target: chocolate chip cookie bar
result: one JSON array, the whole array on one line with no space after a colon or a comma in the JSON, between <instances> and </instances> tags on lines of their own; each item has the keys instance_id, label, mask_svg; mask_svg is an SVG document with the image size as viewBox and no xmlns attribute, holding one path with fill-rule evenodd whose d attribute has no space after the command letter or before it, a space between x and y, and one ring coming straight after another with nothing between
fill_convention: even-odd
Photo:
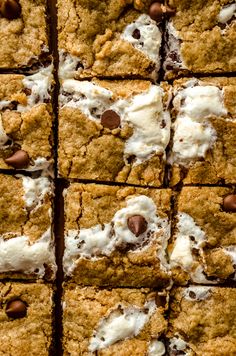
<instances>
[{"instance_id":1,"label":"chocolate chip cookie bar","mask_svg":"<svg viewBox=\"0 0 236 356\"><path fill-rule=\"evenodd\" d=\"M96 0L92 2L87 0L58 0L58 41L60 60L59 76L63 79L67 78L116 77L141 77L156 80L160 67L160 49L162 41L162 30L158 20L162 20L160 16L156 16L156 11L150 8L152 1L148 0L144 1L140 0L116 1L112 0L104 1Z\"/></svg>"},{"instance_id":2,"label":"chocolate chip cookie bar","mask_svg":"<svg viewBox=\"0 0 236 356\"><path fill-rule=\"evenodd\" d=\"M102 81L95 79L91 81L79 81L68 79L63 82L59 99L59 168L59 174L63 177L115 182L124 182L132 184L146 185L159 187L163 184L163 180L166 156L165 151L170 139L170 116L167 109L170 97L170 87L165 83L157 86L148 81L137 80L113 81Z\"/></svg>"},{"instance_id":3,"label":"chocolate chip cookie bar","mask_svg":"<svg viewBox=\"0 0 236 356\"><path fill-rule=\"evenodd\" d=\"M174 279L177 283L184 284L190 281L201 284L219 283L229 279L236 279L235 271L236 269L236 196L234 188L214 187L184 187L177 199L177 214L174 231L174 237L172 242L169 247L170 257L170 265L172 269Z\"/></svg>"},{"instance_id":4,"label":"chocolate chip cookie bar","mask_svg":"<svg viewBox=\"0 0 236 356\"><path fill-rule=\"evenodd\" d=\"M43 278L50 280L54 279L56 270L56 265L54 255L54 246L51 226L52 224L52 209L53 185L48 178L44 177L35 178L35 179L25 176L13 176L0 174L0 274L0 278L34 279Z\"/></svg>"},{"instance_id":5,"label":"chocolate chip cookie bar","mask_svg":"<svg viewBox=\"0 0 236 356\"><path fill-rule=\"evenodd\" d=\"M175 288L172 292L170 300L170 314L169 323L170 327L169 334L169 355L210 356L227 356L236 354L236 340L235 336L236 330L236 289L228 288L211 287L203 286L190 286L187 288Z\"/></svg>"},{"instance_id":6,"label":"chocolate chip cookie bar","mask_svg":"<svg viewBox=\"0 0 236 356\"><path fill-rule=\"evenodd\" d=\"M49 66L32 75L28 76L13 74L4 74L0 75L0 169L20 169L30 171L34 171L43 170L45 174L52 174L53 156L52 147L53 143L52 130L53 120L51 100L51 88L53 79L52 74L52 66Z\"/></svg>"},{"instance_id":7,"label":"chocolate chip cookie bar","mask_svg":"<svg viewBox=\"0 0 236 356\"><path fill-rule=\"evenodd\" d=\"M94 288L93 287L81 288L77 286L70 285L65 287L63 302L63 321L64 333L63 337L64 355L94 355L94 354L106 356L111 355L117 355L121 356L130 355L164 355L165 351L165 347L160 338L166 330L166 321L164 317L164 313L166 306L166 297L161 293L159 294L148 289L115 289L109 290Z\"/></svg>"},{"instance_id":8,"label":"chocolate chip cookie bar","mask_svg":"<svg viewBox=\"0 0 236 356\"><path fill-rule=\"evenodd\" d=\"M236 71L236 23L235 19L236 15L236 5L234 1L230 0L208 0L207 2L203 0L167 0L168 4L175 10L175 15L167 22L165 32L165 56L164 67L166 74L166 79L170 79L181 74L187 74L188 72L213 74Z\"/></svg>"},{"instance_id":9,"label":"chocolate chip cookie bar","mask_svg":"<svg viewBox=\"0 0 236 356\"><path fill-rule=\"evenodd\" d=\"M34 356L38 355L43 356L49 356L52 343L52 296L53 292L51 287L47 285L37 284L28 284L8 282L9 283L0 283L0 354L8 356L14 355L17 356L30 355Z\"/></svg>"},{"instance_id":10,"label":"chocolate chip cookie bar","mask_svg":"<svg viewBox=\"0 0 236 356\"><path fill-rule=\"evenodd\" d=\"M170 183L173 186L179 183L188 184L210 184L215 185L221 183L232 184L236 184L236 147L235 143L236 131L236 78L203 78L201 79L191 78L174 81L173 94L173 106L172 115L173 123L172 127L173 133L171 149L168 159L171 169L172 174Z\"/></svg>"},{"instance_id":11,"label":"chocolate chip cookie bar","mask_svg":"<svg viewBox=\"0 0 236 356\"><path fill-rule=\"evenodd\" d=\"M0 5L0 68L5 69L20 69L44 62L49 56L49 51L46 16L47 12L47 7L46 0L1 0Z\"/></svg>"},{"instance_id":12,"label":"chocolate chip cookie bar","mask_svg":"<svg viewBox=\"0 0 236 356\"><path fill-rule=\"evenodd\" d=\"M149 190L142 188L110 186L90 184L86 185L78 183L73 183L64 191L65 205L65 240L64 269L65 275L77 283L85 285L116 286L143 287L158 287L168 285L170 278L168 266L166 259L166 248L170 233L170 224L169 219L171 190Z\"/></svg>"}]
</instances>

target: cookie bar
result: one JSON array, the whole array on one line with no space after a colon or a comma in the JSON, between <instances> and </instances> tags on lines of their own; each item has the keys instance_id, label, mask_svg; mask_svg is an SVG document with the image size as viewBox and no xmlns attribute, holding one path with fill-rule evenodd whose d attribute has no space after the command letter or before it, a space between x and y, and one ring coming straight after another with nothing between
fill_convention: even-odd
<instances>
[{"instance_id":1,"label":"cookie bar","mask_svg":"<svg viewBox=\"0 0 236 356\"><path fill-rule=\"evenodd\" d=\"M87 185L76 183L72 183L68 189L64 191L65 203L65 238L64 271L67 276L77 283L85 285L148 287L158 287L168 285L170 280L168 265L166 259L166 249L170 231L169 219L171 190L150 190L142 188L109 186L91 184Z\"/></svg>"},{"instance_id":2,"label":"cookie bar","mask_svg":"<svg viewBox=\"0 0 236 356\"><path fill-rule=\"evenodd\" d=\"M0 68L5 69L20 69L44 62L49 56L49 50L46 15L47 13L47 5L46 0L2 0L0 4Z\"/></svg>"},{"instance_id":3,"label":"cookie bar","mask_svg":"<svg viewBox=\"0 0 236 356\"><path fill-rule=\"evenodd\" d=\"M177 199L177 210L176 225L174 231L174 238L170 246L170 266L172 267L173 277L177 283L185 284L189 281L202 284L220 283L228 279L235 279L236 257L236 197L234 188L214 187L184 187Z\"/></svg>"},{"instance_id":4,"label":"cookie bar","mask_svg":"<svg viewBox=\"0 0 236 356\"><path fill-rule=\"evenodd\" d=\"M14 355L17 356L30 355L34 356L38 355L46 356L50 355L50 351L52 342L52 296L53 292L51 287L47 285L37 284L10 283L0 283L0 354L8 356Z\"/></svg>"},{"instance_id":5,"label":"cookie bar","mask_svg":"<svg viewBox=\"0 0 236 356\"><path fill-rule=\"evenodd\" d=\"M117 355L121 356L130 355L164 355L165 351L165 346L159 339L166 330L166 321L164 317L164 313L166 306L166 299L163 294L159 294L148 289L117 289L107 290L90 287L82 288L73 285L65 286L63 301L63 321L64 333L63 337L64 355L85 355L87 356L96 354L100 356Z\"/></svg>"},{"instance_id":6,"label":"cookie bar","mask_svg":"<svg viewBox=\"0 0 236 356\"><path fill-rule=\"evenodd\" d=\"M182 74L187 74L188 72L213 74L236 71L236 23L235 19L236 15L236 4L231 0L208 0L207 2L203 0L167 0L168 4L175 10L175 15L166 23L165 44L165 56L164 67L167 80Z\"/></svg>"},{"instance_id":7,"label":"cookie bar","mask_svg":"<svg viewBox=\"0 0 236 356\"><path fill-rule=\"evenodd\" d=\"M165 162L165 149L169 142L170 136L170 116L167 109L170 96L170 88L165 82L160 86L153 85L148 81L135 80L115 81L102 81L95 79L91 81L79 81L68 79L63 82L59 99L60 108L59 113L59 174L65 178L75 178L115 182L123 182L142 185L161 186L163 181Z\"/></svg>"},{"instance_id":8,"label":"cookie bar","mask_svg":"<svg viewBox=\"0 0 236 356\"><path fill-rule=\"evenodd\" d=\"M49 280L54 279L56 270L54 254L53 238L51 229L52 221L52 208L53 186L48 178L42 177L33 179L25 176L11 176L0 174L0 239L0 278L10 278L29 279L44 278Z\"/></svg>"},{"instance_id":9,"label":"cookie bar","mask_svg":"<svg viewBox=\"0 0 236 356\"><path fill-rule=\"evenodd\" d=\"M44 170L45 174L52 174L53 157L52 146L53 142L52 133L53 118L51 100L52 70L52 66L49 66L32 75L28 76L13 74L4 74L0 75L0 169L20 169L30 171Z\"/></svg>"},{"instance_id":10,"label":"cookie bar","mask_svg":"<svg viewBox=\"0 0 236 356\"><path fill-rule=\"evenodd\" d=\"M169 336L169 355L210 356L227 356L236 354L236 340L235 336L236 330L236 289L228 288L211 287L201 286L191 286L187 288L175 288L172 292L170 303L170 312L169 323L170 327Z\"/></svg>"},{"instance_id":11,"label":"cookie bar","mask_svg":"<svg viewBox=\"0 0 236 356\"><path fill-rule=\"evenodd\" d=\"M172 113L173 123L172 128L173 132L172 145L168 161L171 166L172 173L170 182L172 186L180 182L184 184L217 184L221 183L232 184L236 184L236 147L235 143L236 131L236 99L235 95L236 85L236 78L208 78L196 79L195 78L178 80L174 82L173 108Z\"/></svg>"},{"instance_id":12,"label":"cookie bar","mask_svg":"<svg viewBox=\"0 0 236 356\"><path fill-rule=\"evenodd\" d=\"M96 0L92 2L87 0L58 0L58 41L60 60L59 76L63 79L67 78L116 77L125 77L138 76L144 78L150 78L156 81L160 67L160 50L162 39L162 33L160 25L149 16L151 0L145 1L141 0L116 1L112 0L104 1Z\"/></svg>"}]
</instances>

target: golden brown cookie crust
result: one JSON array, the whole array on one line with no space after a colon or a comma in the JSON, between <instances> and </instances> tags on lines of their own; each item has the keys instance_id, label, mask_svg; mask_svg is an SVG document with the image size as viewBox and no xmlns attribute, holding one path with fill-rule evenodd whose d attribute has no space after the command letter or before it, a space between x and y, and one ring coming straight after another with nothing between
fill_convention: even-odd
<instances>
[{"instance_id":1,"label":"golden brown cookie crust","mask_svg":"<svg viewBox=\"0 0 236 356\"><path fill-rule=\"evenodd\" d=\"M53 291L51 286L39 284L26 284L9 282L7 283L0 283L0 354L8 356L14 355L18 356L22 356L23 354L48 356L52 343L52 297ZM7 316L5 312L5 309L8 302L17 298L18 298L27 304L27 314L24 318L18 319L12 319Z\"/></svg>"},{"instance_id":2,"label":"golden brown cookie crust","mask_svg":"<svg viewBox=\"0 0 236 356\"><path fill-rule=\"evenodd\" d=\"M75 354L89 356L94 353L88 351L89 343L94 330L102 318L106 316L120 304L126 307L136 306L142 309L146 302L155 299L157 293L147 289L116 289L108 290L93 288L94 287L81 288L72 284L68 286L64 285L64 296L63 300L65 305L63 318L64 332L63 344L65 355ZM157 339L166 329L166 322L163 316L164 307L157 307L154 313L139 334L135 337L120 341L104 349L98 351L99 355L108 356L116 354L120 356L124 356L128 354L133 355L140 351L143 355L147 352L149 343L153 338Z\"/></svg>"},{"instance_id":3,"label":"golden brown cookie crust","mask_svg":"<svg viewBox=\"0 0 236 356\"><path fill-rule=\"evenodd\" d=\"M21 68L26 66L30 66L34 63L39 62L40 57L45 55L48 56L49 49L48 48L48 42L46 18L46 0L20 0L19 2L22 10L20 18L13 20L9 20L3 17L0 18L0 68Z\"/></svg>"},{"instance_id":4,"label":"golden brown cookie crust","mask_svg":"<svg viewBox=\"0 0 236 356\"><path fill-rule=\"evenodd\" d=\"M197 355L211 356L215 355L224 356L232 356L236 353L235 330L235 307L236 293L235 289L227 288L211 287L208 292L208 296L202 300L187 300L183 295L187 290L183 288L176 288L171 292L170 309L170 330L169 337L178 336L184 339L193 352L193 355Z\"/></svg>"}]
</instances>

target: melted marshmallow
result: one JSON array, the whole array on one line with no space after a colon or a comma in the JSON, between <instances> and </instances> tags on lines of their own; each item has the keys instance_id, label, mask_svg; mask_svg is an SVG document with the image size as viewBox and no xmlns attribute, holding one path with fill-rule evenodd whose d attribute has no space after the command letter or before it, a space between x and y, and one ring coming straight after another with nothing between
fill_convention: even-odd
<instances>
[{"instance_id":1,"label":"melted marshmallow","mask_svg":"<svg viewBox=\"0 0 236 356\"><path fill-rule=\"evenodd\" d=\"M236 3L232 3L232 4L227 5L222 8L219 13L217 18L220 23L226 23L234 16L236 16Z\"/></svg>"},{"instance_id":2,"label":"melted marshmallow","mask_svg":"<svg viewBox=\"0 0 236 356\"><path fill-rule=\"evenodd\" d=\"M205 234L195 222L192 217L185 213L179 213L178 216L177 232L174 247L170 257L170 263L172 267L177 266L181 266L185 271L190 271L194 261L194 257L192 253L192 248L200 249L205 240Z\"/></svg>"},{"instance_id":3,"label":"melted marshmallow","mask_svg":"<svg viewBox=\"0 0 236 356\"><path fill-rule=\"evenodd\" d=\"M27 106L24 106L19 104L17 107L17 111L23 112L28 110L29 108L34 106L38 104L38 103L42 103L46 100L50 100L51 98L50 92L53 79L53 65L50 65L49 67L43 68L36 73L32 75L29 76L25 76L22 82L25 88L29 89L31 90L31 94L27 97Z\"/></svg>"},{"instance_id":4,"label":"melted marshmallow","mask_svg":"<svg viewBox=\"0 0 236 356\"><path fill-rule=\"evenodd\" d=\"M103 349L119 341L134 337L138 335L150 318L155 311L156 305L154 301L150 301L145 304L144 308L140 308L132 306L127 308L120 306L115 310L110 313L109 316L100 320L96 329L94 332L93 336L90 340L89 351L92 352Z\"/></svg>"},{"instance_id":5,"label":"melted marshmallow","mask_svg":"<svg viewBox=\"0 0 236 356\"><path fill-rule=\"evenodd\" d=\"M49 179L45 177L42 177L34 179L25 176L21 176L24 190L24 198L25 204L27 208L32 209L42 204L46 194L48 194L52 193L52 185Z\"/></svg>"},{"instance_id":6,"label":"melted marshmallow","mask_svg":"<svg viewBox=\"0 0 236 356\"><path fill-rule=\"evenodd\" d=\"M166 245L169 237L169 225L167 219L162 219L156 215L156 207L153 200L146 196L142 195L128 199L126 207L117 211L110 223L102 225L97 225L88 229L73 230L69 230L65 238L64 270L67 275L71 274L76 266L77 259L83 257L97 260L96 259L103 256L108 256L119 246L126 244L131 244L136 245L136 251L147 248L152 242L152 238L156 233L160 233L160 249L157 256L160 260L164 269L166 268L166 263L165 252L161 246ZM147 231L137 237L130 231L127 225L127 218L134 215L142 215L146 220L148 224ZM159 256L162 252L164 256ZM148 244L144 244L147 240Z\"/></svg>"},{"instance_id":7,"label":"melted marshmallow","mask_svg":"<svg viewBox=\"0 0 236 356\"><path fill-rule=\"evenodd\" d=\"M4 237L0 235L0 273L9 272L22 272L26 274L34 273L40 278L44 277L45 271L45 265L48 265L52 269L54 277L56 272L56 265L54 253L54 248L52 245L51 235L51 231L49 228L42 236L42 237L32 244L27 236L19 236L12 238L8 239L4 239Z\"/></svg>"},{"instance_id":8,"label":"melted marshmallow","mask_svg":"<svg viewBox=\"0 0 236 356\"><path fill-rule=\"evenodd\" d=\"M207 118L213 115L218 116L226 115L227 111L224 106L223 95L223 91L214 86L199 86L188 87L178 92L173 101L174 108L178 111L177 119L173 125L174 133L172 153L170 160L185 165L189 165L192 161L205 156L207 151L212 147L217 138L216 133Z\"/></svg>"},{"instance_id":9,"label":"melted marshmallow","mask_svg":"<svg viewBox=\"0 0 236 356\"><path fill-rule=\"evenodd\" d=\"M127 26L121 36L121 38L130 43L137 49L142 52L154 62L158 65L158 70L160 66L160 59L159 54L162 38L161 33L155 21L150 18L147 14L142 14L137 20ZM140 30L140 39L133 38L133 34L135 30Z\"/></svg>"},{"instance_id":10,"label":"melted marshmallow","mask_svg":"<svg viewBox=\"0 0 236 356\"><path fill-rule=\"evenodd\" d=\"M164 345L163 342L156 340L154 340L150 342L148 350L148 356L161 356L165 355L166 350Z\"/></svg>"},{"instance_id":11,"label":"melted marshmallow","mask_svg":"<svg viewBox=\"0 0 236 356\"><path fill-rule=\"evenodd\" d=\"M193 301L199 301L207 299L210 295L211 291L211 287L201 286L190 286L184 290L183 295L186 300Z\"/></svg>"},{"instance_id":12,"label":"melted marshmallow","mask_svg":"<svg viewBox=\"0 0 236 356\"><path fill-rule=\"evenodd\" d=\"M74 56L68 53L66 53L62 50L59 50L59 67L58 74L60 79L64 79L73 78L75 74L76 73L80 73L82 70L82 65L80 70L77 70L77 67L81 62L80 58L76 56Z\"/></svg>"},{"instance_id":13,"label":"melted marshmallow","mask_svg":"<svg viewBox=\"0 0 236 356\"><path fill-rule=\"evenodd\" d=\"M90 119L94 121L99 122L101 116L104 111L108 109L115 111L121 117L121 127L127 124L133 128L133 135L126 141L124 151L124 159L127 160L131 155L136 157L135 165L143 163L155 154L165 154L165 150L170 140L170 116L168 112L164 110L162 101L164 93L160 87L151 85L149 89L145 92L128 99L120 99L116 101L112 100L112 92L90 82L80 82L73 80L65 80L63 84L60 99L61 107L71 107L78 108ZM65 95L65 92L70 95Z\"/></svg>"}]
</instances>

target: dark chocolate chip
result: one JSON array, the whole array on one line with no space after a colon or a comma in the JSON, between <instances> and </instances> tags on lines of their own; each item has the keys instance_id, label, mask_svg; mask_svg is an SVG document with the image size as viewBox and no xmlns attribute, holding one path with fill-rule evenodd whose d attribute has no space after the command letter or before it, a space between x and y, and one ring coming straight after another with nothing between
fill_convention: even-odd
<instances>
[{"instance_id":1,"label":"dark chocolate chip","mask_svg":"<svg viewBox=\"0 0 236 356\"><path fill-rule=\"evenodd\" d=\"M151 18L157 22L158 22L162 21L163 17L163 11L162 6L160 2L156 2L152 3L152 4L149 9L149 14Z\"/></svg>"},{"instance_id":2,"label":"dark chocolate chip","mask_svg":"<svg viewBox=\"0 0 236 356\"><path fill-rule=\"evenodd\" d=\"M22 150L18 150L10 157L6 159L5 158L5 163L6 163L11 166L17 169L20 169L25 168L28 166L29 162L29 158L28 153Z\"/></svg>"},{"instance_id":3,"label":"dark chocolate chip","mask_svg":"<svg viewBox=\"0 0 236 356\"><path fill-rule=\"evenodd\" d=\"M20 17L21 13L21 7L18 1L16 0L3 0L2 3L1 8L1 12L2 16L10 20L16 19Z\"/></svg>"},{"instance_id":4,"label":"dark chocolate chip","mask_svg":"<svg viewBox=\"0 0 236 356\"><path fill-rule=\"evenodd\" d=\"M189 291L189 297L192 299L196 299L196 295L193 291Z\"/></svg>"},{"instance_id":5,"label":"dark chocolate chip","mask_svg":"<svg viewBox=\"0 0 236 356\"><path fill-rule=\"evenodd\" d=\"M155 298L155 300L157 307L163 307L163 309L166 305L166 296L160 295L157 294Z\"/></svg>"},{"instance_id":6,"label":"dark chocolate chip","mask_svg":"<svg viewBox=\"0 0 236 356\"><path fill-rule=\"evenodd\" d=\"M9 301L6 307L6 313L9 318L17 319L26 317L27 311L27 307L25 303L21 300L19 299Z\"/></svg>"},{"instance_id":7,"label":"dark chocolate chip","mask_svg":"<svg viewBox=\"0 0 236 356\"><path fill-rule=\"evenodd\" d=\"M127 223L129 230L137 237L143 233L147 230L147 226L148 224L144 217L140 215L135 215L130 217L129 216Z\"/></svg>"},{"instance_id":8,"label":"dark chocolate chip","mask_svg":"<svg viewBox=\"0 0 236 356\"><path fill-rule=\"evenodd\" d=\"M231 194L231 195L226 196L224 199L223 203L223 207L226 212L236 212L236 195Z\"/></svg>"},{"instance_id":9,"label":"dark chocolate chip","mask_svg":"<svg viewBox=\"0 0 236 356\"><path fill-rule=\"evenodd\" d=\"M32 92L31 89L27 88L24 88L23 91L27 96L30 96Z\"/></svg>"},{"instance_id":10,"label":"dark chocolate chip","mask_svg":"<svg viewBox=\"0 0 236 356\"><path fill-rule=\"evenodd\" d=\"M161 126L160 124L161 129L164 129L166 126L167 125L165 120L163 119L161 122Z\"/></svg>"},{"instance_id":11,"label":"dark chocolate chip","mask_svg":"<svg viewBox=\"0 0 236 356\"><path fill-rule=\"evenodd\" d=\"M119 127L121 122L120 117L115 111L112 110L108 110L104 112L101 117L101 124L105 127L111 129L111 130Z\"/></svg>"},{"instance_id":12,"label":"dark chocolate chip","mask_svg":"<svg viewBox=\"0 0 236 356\"><path fill-rule=\"evenodd\" d=\"M139 29L135 29L132 34L132 37L136 39L140 39L141 35L141 34Z\"/></svg>"}]
</instances>

